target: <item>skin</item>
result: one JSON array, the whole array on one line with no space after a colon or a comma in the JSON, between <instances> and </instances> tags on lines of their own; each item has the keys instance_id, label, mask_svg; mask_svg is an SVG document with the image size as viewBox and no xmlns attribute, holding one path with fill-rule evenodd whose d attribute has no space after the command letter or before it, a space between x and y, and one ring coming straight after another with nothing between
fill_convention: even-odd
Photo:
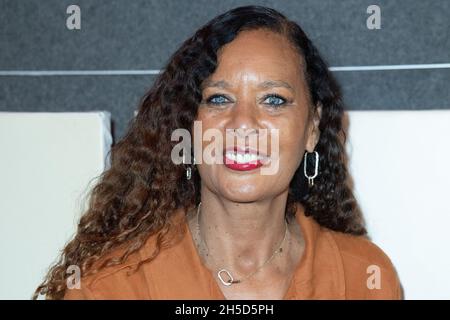
<instances>
[{"instance_id":1,"label":"skin","mask_svg":"<svg viewBox=\"0 0 450 320\"><path fill-rule=\"evenodd\" d=\"M225 287L216 276L217 271L225 267L238 279L242 278L251 273L264 263L278 247L284 237L286 226L284 216L290 181L302 160L305 150L312 152L320 136L317 128L320 117L320 106L314 114L303 72L303 58L284 36L262 29L241 32L232 42L219 49L217 70L203 84L203 97L196 120L202 120L203 131L209 128L217 128L225 136L225 130L238 128L253 129L279 129L279 171L273 175L260 175L260 169L249 171L234 171L221 164L196 164L202 181L201 194L200 235L197 231L196 208L188 214L188 223L199 253L206 267L210 270L226 299L282 299L290 286L295 269L299 264L304 251L304 241L300 227L294 218L289 222L287 235L282 252L250 278L241 283ZM276 85L261 87L261 83L267 81L277 81ZM285 99L269 96L275 93ZM205 249L205 240L209 249L209 255ZM220 95L211 100L207 100L213 95ZM204 142L203 147L210 143Z\"/></svg>"}]
</instances>

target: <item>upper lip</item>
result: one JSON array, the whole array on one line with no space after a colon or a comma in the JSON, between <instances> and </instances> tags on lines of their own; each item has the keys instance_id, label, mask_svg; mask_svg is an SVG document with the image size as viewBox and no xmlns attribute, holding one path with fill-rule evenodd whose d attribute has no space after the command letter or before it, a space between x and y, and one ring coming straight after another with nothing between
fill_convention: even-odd
<instances>
[{"instance_id":1,"label":"upper lip","mask_svg":"<svg viewBox=\"0 0 450 320\"><path fill-rule=\"evenodd\" d=\"M258 150L253 149L248 146L247 146L244 148L237 146L232 147L224 148L224 154L227 152L237 152L242 153L255 154L261 156L266 157L266 154L262 153L263 152L258 152Z\"/></svg>"}]
</instances>

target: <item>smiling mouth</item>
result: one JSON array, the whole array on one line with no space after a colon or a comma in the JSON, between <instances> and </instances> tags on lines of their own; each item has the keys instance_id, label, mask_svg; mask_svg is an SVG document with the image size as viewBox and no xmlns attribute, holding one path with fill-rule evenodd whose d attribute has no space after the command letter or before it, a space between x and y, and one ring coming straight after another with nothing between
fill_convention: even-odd
<instances>
[{"instance_id":1,"label":"smiling mouth","mask_svg":"<svg viewBox=\"0 0 450 320\"><path fill-rule=\"evenodd\" d=\"M243 149L236 147L224 150L224 165L228 168L232 170L241 171L246 171L253 170L259 168L268 162L268 157L262 154L259 154L257 151L249 149Z\"/></svg>"}]
</instances>

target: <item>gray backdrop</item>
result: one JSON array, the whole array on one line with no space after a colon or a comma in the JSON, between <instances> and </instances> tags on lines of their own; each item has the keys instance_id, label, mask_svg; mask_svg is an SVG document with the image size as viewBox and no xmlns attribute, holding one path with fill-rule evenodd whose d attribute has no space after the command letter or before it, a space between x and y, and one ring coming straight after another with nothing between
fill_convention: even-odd
<instances>
[{"instance_id":1,"label":"gray backdrop","mask_svg":"<svg viewBox=\"0 0 450 320\"><path fill-rule=\"evenodd\" d=\"M341 84L348 109L450 109L449 81L450 77L450 0L392 0L388 1L344 0L227 1L205 0L188 1L114 0L0 0L0 111L69 111L108 110L112 113L114 133L116 140L123 135L141 97L152 84L155 76L151 74L129 75L136 70L160 70L174 50L199 27L218 14L237 6L251 4L266 5L277 9L299 23L316 45L331 67L383 66L383 70L333 71ZM66 7L76 3L81 9L81 30L68 30L66 26ZM366 25L366 8L375 3L381 8L381 30L369 30ZM88 71L100 71L106 74L94 75ZM432 64L424 69L416 64ZM397 65L413 65L399 70ZM57 70L60 74L44 73ZM82 72L71 76L70 71ZM394 70L384 70L393 65ZM29 71L45 72L36 74Z\"/></svg>"}]
</instances>

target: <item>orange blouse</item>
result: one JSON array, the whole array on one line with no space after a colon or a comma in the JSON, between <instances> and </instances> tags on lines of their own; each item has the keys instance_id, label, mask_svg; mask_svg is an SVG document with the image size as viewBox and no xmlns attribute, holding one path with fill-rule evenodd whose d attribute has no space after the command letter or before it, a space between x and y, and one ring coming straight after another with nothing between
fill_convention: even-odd
<instances>
[{"instance_id":1,"label":"orange blouse","mask_svg":"<svg viewBox=\"0 0 450 320\"><path fill-rule=\"evenodd\" d=\"M313 218L305 216L303 206L299 205L296 214L296 220L300 225L305 242L304 253L296 269L284 299L402 299L401 287L395 270L390 260L382 250L363 236L355 236L333 231L319 225ZM156 236L150 237L139 251L131 255L124 264L104 268L96 274L81 278L81 289L67 289L64 299L225 299L211 272L201 261L189 230L183 209L178 209L174 216L175 225L179 227L174 229L181 239L168 248L163 249L152 262L142 264L136 271L129 272L140 261L150 256L153 251ZM115 250L110 256L120 253L120 250Z\"/></svg>"}]
</instances>

